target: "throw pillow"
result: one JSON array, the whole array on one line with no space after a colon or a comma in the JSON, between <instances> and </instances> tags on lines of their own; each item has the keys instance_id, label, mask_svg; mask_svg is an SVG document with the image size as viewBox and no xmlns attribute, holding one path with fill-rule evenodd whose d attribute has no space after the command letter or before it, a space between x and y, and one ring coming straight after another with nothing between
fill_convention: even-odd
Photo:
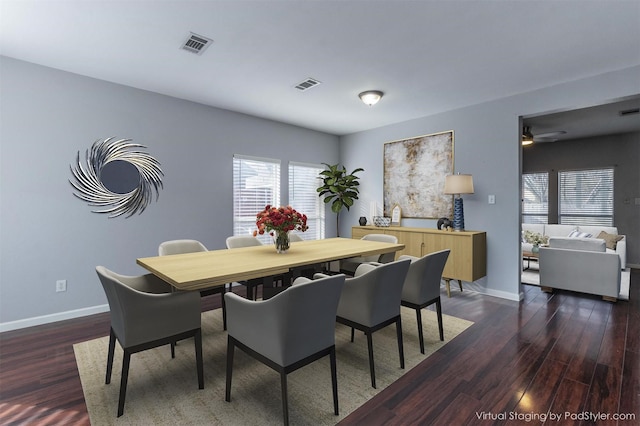
<instances>
[{"instance_id":1,"label":"throw pillow","mask_svg":"<svg viewBox=\"0 0 640 426\"><path fill-rule=\"evenodd\" d=\"M570 238L591 238L592 236L592 234L584 232L582 232L577 229L575 229L567 236Z\"/></svg>"},{"instance_id":2,"label":"throw pillow","mask_svg":"<svg viewBox=\"0 0 640 426\"><path fill-rule=\"evenodd\" d=\"M617 245L617 242L621 240L623 236L613 234L609 234L602 230L596 238L605 240L606 247L610 249L615 250Z\"/></svg>"}]
</instances>

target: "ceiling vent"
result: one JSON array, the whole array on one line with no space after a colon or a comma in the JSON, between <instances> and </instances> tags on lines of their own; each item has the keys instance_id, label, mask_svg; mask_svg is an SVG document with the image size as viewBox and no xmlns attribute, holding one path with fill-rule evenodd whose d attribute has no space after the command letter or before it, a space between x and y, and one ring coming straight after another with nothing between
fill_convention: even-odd
<instances>
[{"instance_id":1,"label":"ceiling vent","mask_svg":"<svg viewBox=\"0 0 640 426\"><path fill-rule=\"evenodd\" d=\"M619 111L619 115L622 116L624 116L636 114L640 113L640 108L635 108L633 109L623 110Z\"/></svg>"},{"instance_id":2,"label":"ceiling vent","mask_svg":"<svg viewBox=\"0 0 640 426\"><path fill-rule=\"evenodd\" d=\"M213 43L213 40L194 33L190 33L190 35L185 42L181 48L193 53L200 55L207 49L209 45Z\"/></svg>"},{"instance_id":3,"label":"ceiling vent","mask_svg":"<svg viewBox=\"0 0 640 426\"><path fill-rule=\"evenodd\" d=\"M299 83L295 86L295 88L301 91L305 91L322 83L321 82L313 78L309 78Z\"/></svg>"}]
</instances>

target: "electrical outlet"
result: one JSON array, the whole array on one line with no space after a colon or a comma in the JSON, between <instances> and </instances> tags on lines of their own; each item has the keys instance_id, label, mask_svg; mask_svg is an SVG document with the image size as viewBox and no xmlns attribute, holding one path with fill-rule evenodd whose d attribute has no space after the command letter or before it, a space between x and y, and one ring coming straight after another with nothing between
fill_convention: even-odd
<instances>
[{"instance_id":1,"label":"electrical outlet","mask_svg":"<svg viewBox=\"0 0 640 426\"><path fill-rule=\"evenodd\" d=\"M488 204L495 204L496 201L495 196L496 195L488 195Z\"/></svg>"},{"instance_id":2,"label":"electrical outlet","mask_svg":"<svg viewBox=\"0 0 640 426\"><path fill-rule=\"evenodd\" d=\"M65 280L57 280L56 283L56 292L65 292L67 289L67 281Z\"/></svg>"}]
</instances>

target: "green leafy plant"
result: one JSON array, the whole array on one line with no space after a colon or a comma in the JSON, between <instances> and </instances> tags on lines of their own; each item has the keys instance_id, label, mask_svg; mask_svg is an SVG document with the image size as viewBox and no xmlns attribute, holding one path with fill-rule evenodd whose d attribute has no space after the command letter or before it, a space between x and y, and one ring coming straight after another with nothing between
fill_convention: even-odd
<instances>
[{"instance_id":1,"label":"green leafy plant","mask_svg":"<svg viewBox=\"0 0 640 426\"><path fill-rule=\"evenodd\" d=\"M345 207L348 211L354 203L354 200L358 199L359 189L359 177L354 174L365 170L361 168L357 168L348 174L346 168L337 164L333 165L322 163L328 168L320 173L324 184L316 189L320 197L324 197L324 203L327 204L331 203L331 209L336 215L337 234L339 237L339 213Z\"/></svg>"}]
</instances>

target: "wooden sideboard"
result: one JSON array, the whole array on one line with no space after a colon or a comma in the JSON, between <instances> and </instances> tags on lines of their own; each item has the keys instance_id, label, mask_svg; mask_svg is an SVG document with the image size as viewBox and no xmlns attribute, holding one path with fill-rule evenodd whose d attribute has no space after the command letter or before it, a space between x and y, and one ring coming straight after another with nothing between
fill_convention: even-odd
<instances>
[{"instance_id":1,"label":"wooden sideboard","mask_svg":"<svg viewBox=\"0 0 640 426\"><path fill-rule=\"evenodd\" d=\"M405 249L397 252L397 256L406 255L421 257L429 253L445 249L451 249L442 277L458 280L461 288L461 281L471 282L486 276L486 232L470 231L446 231L428 228L353 226L352 229L352 238L358 239L368 234L385 234L395 236L400 244L405 244Z\"/></svg>"}]
</instances>

